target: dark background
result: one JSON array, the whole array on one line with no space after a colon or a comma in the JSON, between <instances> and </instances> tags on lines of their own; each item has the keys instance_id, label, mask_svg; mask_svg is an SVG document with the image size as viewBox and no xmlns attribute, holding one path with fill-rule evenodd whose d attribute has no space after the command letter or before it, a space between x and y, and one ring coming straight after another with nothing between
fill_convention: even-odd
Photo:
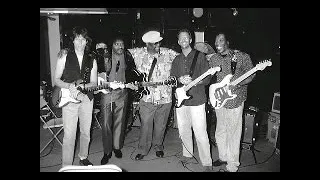
<instances>
[{"instance_id":1,"label":"dark background","mask_svg":"<svg viewBox=\"0 0 320 180\"><path fill-rule=\"evenodd\" d=\"M112 37L118 34L125 36L125 44L127 48L140 47L144 45L141 39L142 35L148 30L154 29L159 30L164 38L162 42L162 46L174 49L179 52L180 50L178 45L176 36L178 31L183 28L188 28L193 31L204 31L206 41L213 47L216 34L221 30L226 31L231 35L231 47L245 52L250 55L254 65L263 60L271 58L272 66L256 73L256 77L250 85L248 91L248 99L246 103L247 106L254 106L267 112L271 110L272 99L274 92L280 92L280 8L237 8L238 13L237 16L233 16L231 8L203 8L203 15L199 18L194 16L193 12L193 8L107 8L109 14L105 15L60 14L59 18L61 38L61 48L68 46L71 29L75 26L83 26L87 28L90 36L93 40L91 49L94 49L97 41L104 41L110 46ZM48 50L47 23L47 18L41 14L40 19L40 81L43 80L50 82L50 64ZM140 13L140 18L136 18L138 13Z\"/></svg>"}]
</instances>

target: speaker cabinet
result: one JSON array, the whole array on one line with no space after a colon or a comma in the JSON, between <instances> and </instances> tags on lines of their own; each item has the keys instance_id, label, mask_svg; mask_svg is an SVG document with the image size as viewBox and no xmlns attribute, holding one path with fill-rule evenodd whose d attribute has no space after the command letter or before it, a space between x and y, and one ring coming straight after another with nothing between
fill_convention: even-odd
<instances>
[{"instance_id":1,"label":"speaker cabinet","mask_svg":"<svg viewBox=\"0 0 320 180\"><path fill-rule=\"evenodd\" d=\"M276 145L276 151L279 156L280 154L280 126L279 124L278 135Z\"/></svg>"},{"instance_id":2,"label":"speaker cabinet","mask_svg":"<svg viewBox=\"0 0 320 180\"><path fill-rule=\"evenodd\" d=\"M272 143L275 148L276 146L279 130L280 124L280 114L274 113L275 112L271 112L269 113L268 122L268 128L267 139Z\"/></svg>"},{"instance_id":3,"label":"speaker cabinet","mask_svg":"<svg viewBox=\"0 0 320 180\"><path fill-rule=\"evenodd\" d=\"M242 134L242 143L253 144L255 142L256 130L258 126L258 124L255 120L256 114L257 113L253 112L247 111L249 112L244 112L244 122Z\"/></svg>"}]
</instances>

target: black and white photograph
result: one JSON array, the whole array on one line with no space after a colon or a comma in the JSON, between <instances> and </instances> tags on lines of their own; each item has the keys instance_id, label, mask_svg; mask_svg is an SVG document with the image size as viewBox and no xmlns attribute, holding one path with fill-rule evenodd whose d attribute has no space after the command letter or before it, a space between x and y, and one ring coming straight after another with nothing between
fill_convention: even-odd
<instances>
[{"instance_id":1,"label":"black and white photograph","mask_svg":"<svg viewBox=\"0 0 320 180\"><path fill-rule=\"evenodd\" d=\"M225 172L280 172L280 8L40 8L40 172Z\"/></svg>"}]
</instances>

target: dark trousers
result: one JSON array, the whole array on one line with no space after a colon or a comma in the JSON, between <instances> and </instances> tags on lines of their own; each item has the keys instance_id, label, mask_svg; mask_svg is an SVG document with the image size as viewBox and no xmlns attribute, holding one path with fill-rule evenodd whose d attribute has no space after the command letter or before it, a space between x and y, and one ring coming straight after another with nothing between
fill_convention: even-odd
<instances>
[{"instance_id":1,"label":"dark trousers","mask_svg":"<svg viewBox=\"0 0 320 180\"><path fill-rule=\"evenodd\" d=\"M138 148L138 154L147 155L153 143L155 150L156 151L162 151L164 148L163 144L165 129L166 131L166 126L172 103L160 104L158 105L140 100L139 106L139 110L141 121L140 134Z\"/></svg>"},{"instance_id":2,"label":"dark trousers","mask_svg":"<svg viewBox=\"0 0 320 180\"><path fill-rule=\"evenodd\" d=\"M122 149L124 141L125 126L125 121L127 105L127 97L128 97L127 93L124 93L122 97L111 101L109 96L104 94L101 98L101 119L103 120L102 129L102 138L104 153L107 154L111 153L113 148L114 149Z\"/></svg>"}]
</instances>

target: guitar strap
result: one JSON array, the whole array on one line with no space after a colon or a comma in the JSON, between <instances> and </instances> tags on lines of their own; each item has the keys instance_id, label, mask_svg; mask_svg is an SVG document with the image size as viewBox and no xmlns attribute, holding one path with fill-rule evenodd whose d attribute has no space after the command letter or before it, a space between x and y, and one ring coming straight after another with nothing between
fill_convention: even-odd
<instances>
[{"instance_id":1,"label":"guitar strap","mask_svg":"<svg viewBox=\"0 0 320 180\"><path fill-rule=\"evenodd\" d=\"M231 60L231 67L232 75L236 74L235 73L237 62L237 58L235 53L235 51Z\"/></svg>"},{"instance_id":2,"label":"guitar strap","mask_svg":"<svg viewBox=\"0 0 320 180\"><path fill-rule=\"evenodd\" d=\"M197 59L199 52L197 49L196 52L194 56L192 64L190 68L190 71L189 74L191 78L194 72L195 65L197 61Z\"/></svg>"},{"instance_id":3,"label":"guitar strap","mask_svg":"<svg viewBox=\"0 0 320 180\"><path fill-rule=\"evenodd\" d=\"M149 72L148 79L148 83L150 81L154 68L157 61L158 60L154 57L151 67L150 71Z\"/></svg>"}]
</instances>

